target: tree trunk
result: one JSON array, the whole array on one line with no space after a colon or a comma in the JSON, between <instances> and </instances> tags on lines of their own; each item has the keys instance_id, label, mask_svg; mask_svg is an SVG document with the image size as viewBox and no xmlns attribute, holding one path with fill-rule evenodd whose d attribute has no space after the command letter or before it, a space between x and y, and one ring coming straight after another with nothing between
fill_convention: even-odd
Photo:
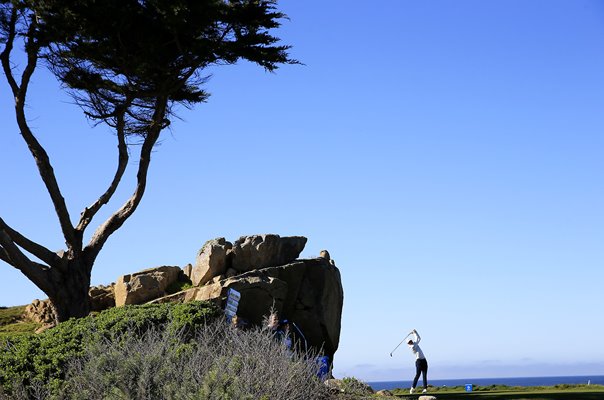
<instances>
[{"instance_id":1,"label":"tree trunk","mask_svg":"<svg viewBox=\"0 0 604 400\"><path fill-rule=\"evenodd\" d=\"M81 260L68 260L67 267L63 272L55 268L52 272L52 293L47 293L55 309L55 314L57 322L62 322L72 318L79 318L87 316L90 311L89 289L90 285L90 269Z\"/></svg>"}]
</instances>

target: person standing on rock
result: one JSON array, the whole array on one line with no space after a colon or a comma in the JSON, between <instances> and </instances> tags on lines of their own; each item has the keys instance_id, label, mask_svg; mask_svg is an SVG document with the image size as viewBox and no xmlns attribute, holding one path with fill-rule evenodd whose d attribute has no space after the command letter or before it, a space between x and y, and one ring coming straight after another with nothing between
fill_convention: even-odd
<instances>
[{"instance_id":1,"label":"person standing on rock","mask_svg":"<svg viewBox=\"0 0 604 400\"><path fill-rule=\"evenodd\" d=\"M414 355L415 356L416 372L410 392L412 394L414 393L420 374L423 375L423 389L422 393L427 393L427 376L428 364L424 354L418 344L421 340L421 339L417 331L415 329L410 333L415 336L415 340L411 339L407 343Z\"/></svg>"}]
</instances>

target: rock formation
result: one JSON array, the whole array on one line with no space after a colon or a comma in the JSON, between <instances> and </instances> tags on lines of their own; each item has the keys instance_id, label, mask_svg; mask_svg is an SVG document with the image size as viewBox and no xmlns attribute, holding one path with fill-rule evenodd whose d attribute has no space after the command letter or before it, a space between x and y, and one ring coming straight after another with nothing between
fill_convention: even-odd
<instances>
[{"instance_id":1,"label":"rock formation","mask_svg":"<svg viewBox=\"0 0 604 400\"><path fill-rule=\"evenodd\" d=\"M305 237L296 236L292 237L283 237L273 234L242 236L233 244L223 238L219 238L207 241L199 251L190 275L194 286L204 285L214 277L222 275L234 276L240 273L262 268L284 265L296 260L303 249L307 240Z\"/></svg>"},{"instance_id":2,"label":"rock formation","mask_svg":"<svg viewBox=\"0 0 604 400\"><path fill-rule=\"evenodd\" d=\"M260 235L244 236L240 238L234 243L232 252L233 254L232 266L236 271L244 272L260 268L270 267L284 265L298 258L306 243L307 239L301 236L281 238L279 235L269 234Z\"/></svg>"},{"instance_id":3,"label":"rock formation","mask_svg":"<svg viewBox=\"0 0 604 400\"><path fill-rule=\"evenodd\" d=\"M117 307L132 304L141 304L166 295L166 288L177 280L182 271L179 267L171 266L162 266L119 277L114 287L115 297L115 303Z\"/></svg>"},{"instance_id":4,"label":"rock formation","mask_svg":"<svg viewBox=\"0 0 604 400\"><path fill-rule=\"evenodd\" d=\"M49 299L42 300L36 299L30 304L26 306L24 313L24 318L27 320L44 325L52 325L56 324L54 308L52 304Z\"/></svg>"},{"instance_id":5,"label":"rock formation","mask_svg":"<svg viewBox=\"0 0 604 400\"><path fill-rule=\"evenodd\" d=\"M241 293L237 315L253 324L261 324L264 317L274 310L282 317L292 321L301 331L308 346L322 352L332 360L339 343L341 315L343 303L343 291L339 269L328 258L322 257L314 259L296 260L306 243L306 237L280 237L276 235L243 236L232 245L223 238L207 241L198 254L198 259L193 269L193 283L209 282L157 301L162 302L168 301L185 302L196 300L211 300L223 305L229 288L235 289Z\"/></svg>"},{"instance_id":6,"label":"rock formation","mask_svg":"<svg viewBox=\"0 0 604 400\"><path fill-rule=\"evenodd\" d=\"M217 238L206 242L197 254L194 265L188 264L182 271L179 267L165 266L149 269L119 277L114 285L105 287L94 287L89 290L92 311L99 311L110 307L151 302L185 302L197 300L211 300L223 307L229 288L235 289L241 293L237 315L251 324L260 325L272 310L277 311L281 318L287 319L297 327L301 333L296 338L309 347L328 356L331 363L339 344L341 316L343 303L343 290L339 271L326 250L322 251L321 257L310 259L298 259L308 239L302 236L284 237L272 234L242 236L232 244L224 238ZM53 323L54 314L50 302L37 300L28 307L28 314L30 319L43 324ZM192 288L170 295L166 293L168 287L179 280L193 283Z\"/></svg>"},{"instance_id":7,"label":"rock formation","mask_svg":"<svg viewBox=\"0 0 604 400\"><path fill-rule=\"evenodd\" d=\"M90 305L91 311L101 311L110 308L115 307L116 303L115 301L114 288L114 284L107 286L99 285L101 286L94 286L89 289Z\"/></svg>"},{"instance_id":8,"label":"rock formation","mask_svg":"<svg viewBox=\"0 0 604 400\"><path fill-rule=\"evenodd\" d=\"M227 253L230 257L230 251L232 248L232 244L224 239L226 238L217 238L206 242L200 250L196 258L195 264L190 273L191 280L194 286L204 285L214 277L225 274L227 267Z\"/></svg>"}]
</instances>

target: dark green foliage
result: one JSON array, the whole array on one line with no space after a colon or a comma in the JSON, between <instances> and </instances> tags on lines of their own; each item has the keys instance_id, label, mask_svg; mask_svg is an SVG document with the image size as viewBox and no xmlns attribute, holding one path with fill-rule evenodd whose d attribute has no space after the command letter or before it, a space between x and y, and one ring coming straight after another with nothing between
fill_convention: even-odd
<instances>
[{"instance_id":1,"label":"dark green foliage","mask_svg":"<svg viewBox=\"0 0 604 400\"><path fill-rule=\"evenodd\" d=\"M106 0L101 2L93 0L43 0L35 2L33 8L39 16L39 35L41 43L45 44L44 54L51 69L66 86L80 93L76 97L91 118L103 120L117 107L124 106L130 109L127 124L127 132L139 134L148 128L147 122L151 120L158 98L189 105L205 101L209 94L201 87L208 78L201 73L206 68L214 65L233 64L240 59L251 61L270 71L275 70L279 64L296 62L288 58L287 50L290 46L276 45L278 39L270 34L269 30L279 27L283 14L275 10L274 0Z\"/></svg>"},{"instance_id":2,"label":"dark green foliage","mask_svg":"<svg viewBox=\"0 0 604 400\"><path fill-rule=\"evenodd\" d=\"M220 311L213 305L203 302L192 302L190 303L173 305L169 304L130 306L115 308L99 313L96 317L91 316L80 319L71 319L39 335L17 338L6 339L0 342L2 349L0 353L0 385L9 388L13 382L22 380L26 383L35 380L47 382L56 391L61 385L65 370L66 363L70 360L84 355L86 347L103 340L117 340L124 335L141 335L150 330L165 325L169 331L180 332L189 332L220 315Z\"/></svg>"}]
</instances>

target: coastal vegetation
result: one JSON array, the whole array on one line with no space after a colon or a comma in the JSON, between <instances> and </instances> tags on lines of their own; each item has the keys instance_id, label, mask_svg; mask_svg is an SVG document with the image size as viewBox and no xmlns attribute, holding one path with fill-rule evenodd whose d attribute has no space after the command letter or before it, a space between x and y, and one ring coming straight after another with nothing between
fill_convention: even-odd
<instances>
[{"instance_id":1,"label":"coastal vegetation","mask_svg":"<svg viewBox=\"0 0 604 400\"><path fill-rule=\"evenodd\" d=\"M114 308L80 319L72 319L40 334L33 333L40 326L23 320L24 306L0 308L0 400L17 399L78 399L101 398L132 399L321 399L354 400L384 398L371 392L367 384L351 376L337 382L336 386L323 384L316 376L317 368L312 354L293 354L275 340L269 332L260 328L244 330L234 328L225 323L223 313L209 302L194 302L183 304L157 304ZM498 385L475 386L470 394L461 387L429 387L429 393L439 399L458 400L462 399L509 400L535 399L544 400L599 400L604 398L604 385L558 385L550 387L514 387ZM409 395L408 388L392 390L395 399L417 399L419 395Z\"/></svg>"},{"instance_id":2,"label":"coastal vegetation","mask_svg":"<svg viewBox=\"0 0 604 400\"><path fill-rule=\"evenodd\" d=\"M127 399L329 399L330 391L317 376L318 367L312 354L296 354L291 352L268 331L260 327L242 330L225 323L223 313L209 302L193 302L182 304L155 304L114 308L82 319L72 319L37 335L16 335L0 338L0 399L81 399L104 398Z\"/></svg>"},{"instance_id":3,"label":"coastal vegetation","mask_svg":"<svg viewBox=\"0 0 604 400\"><path fill-rule=\"evenodd\" d=\"M0 307L0 340L6 337L11 337L26 334L33 334L40 326L40 324L24 320L23 315L25 310L25 306L18 306L16 307Z\"/></svg>"}]
</instances>

